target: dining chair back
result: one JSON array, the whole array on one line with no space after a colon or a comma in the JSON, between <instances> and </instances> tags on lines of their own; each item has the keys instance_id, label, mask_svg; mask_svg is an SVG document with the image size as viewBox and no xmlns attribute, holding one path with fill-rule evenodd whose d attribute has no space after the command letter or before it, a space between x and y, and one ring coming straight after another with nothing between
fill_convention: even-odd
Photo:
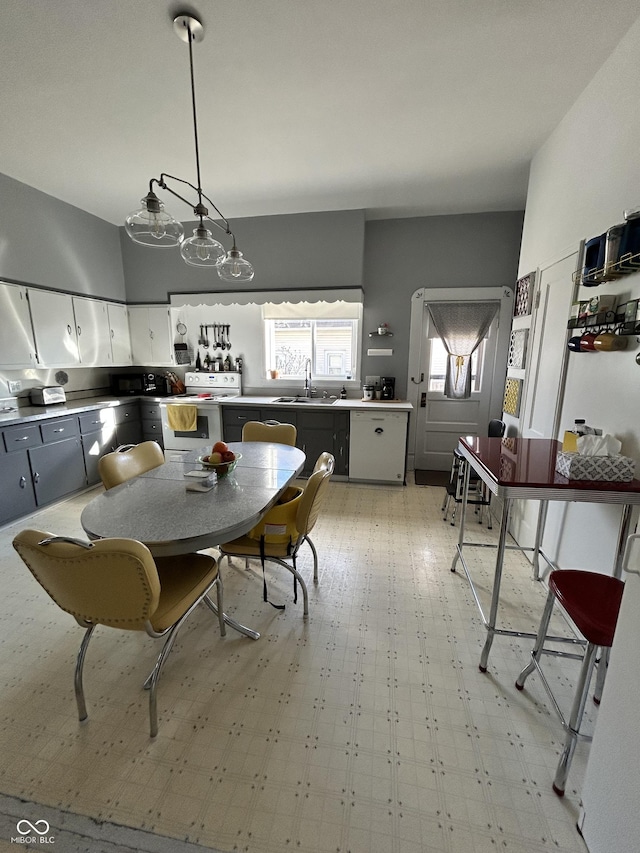
<instances>
[{"instance_id":1,"label":"dining chair back","mask_svg":"<svg viewBox=\"0 0 640 853\"><path fill-rule=\"evenodd\" d=\"M138 475L164 464L165 460L163 452L158 443L154 441L146 441L136 445L126 445L101 457L98 463L98 470L105 489L110 489L125 482Z\"/></svg>"},{"instance_id":2,"label":"dining chair back","mask_svg":"<svg viewBox=\"0 0 640 853\"><path fill-rule=\"evenodd\" d=\"M598 650L603 649L598 665L599 671L593 698L595 703L599 705L608 658L608 651L612 645L625 583L617 578L589 570L553 570L549 576L548 595L529 664L518 675L515 686L521 692L529 675L535 668L566 733L565 743L557 767L552 787L557 796L563 796L571 764L578 738L591 740L590 736L582 734L580 729ZM553 608L557 601L586 641L572 706L568 720L564 715L554 695L540 663L543 654L550 654L557 658L564 657L575 658L575 654L546 649L545 645Z\"/></svg>"},{"instance_id":3,"label":"dining chair back","mask_svg":"<svg viewBox=\"0 0 640 853\"><path fill-rule=\"evenodd\" d=\"M156 688L161 671L180 627L202 600L218 615L221 633L225 634L222 587L216 560L205 554L191 554L154 559L145 544L131 539L104 539L93 542L58 536L35 529L25 529L13 539L13 546L34 577L58 606L73 616L86 631L77 658L75 674L75 691L80 721L88 717L83 687L83 666L89 641L97 624L128 631L144 631L152 638L167 637L145 686L149 691L150 734L154 738L158 731ZM209 599L208 594L215 585L217 592L217 606Z\"/></svg>"},{"instance_id":4,"label":"dining chair back","mask_svg":"<svg viewBox=\"0 0 640 853\"><path fill-rule=\"evenodd\" d=\"M455 447L453 454L449 482L445 488L445 494L442 505L443 521L447 520L451 502L453 501L453 510L450 524L455 527L457 505L462 502L462 493L466 462L459 450ZM479 515L478 522L482 523L482 512L485 507L487 512L488 529L492 529L492 518L490 509L491 495L475 472L471 470L469 479L470 487L468 499L468 504L474 505ZM487 437L503 437L507 425L499 419L491 419L488 424Z\"/></svg>"},{"instance_id":5,"label":"dining chair back","mask_svg":"<svg viewBox=\"0 0 640 853\"><path fill-rule=\"evenodd\" d=\"M297 438L297 431L295 425L287 423L282 423L275 421L249 421L244 424L242 432L242 441L272 442L294 446Z\"/></svg>"},{"instance_id":6,"label":"dining chair back","mask_svg":"<svg viewBox=\"0 0 640 853\"><path fill-rule=\"evenodd\" d=\"M318 584L318 558L316 549L309 536L318 521L322 504L326 496L329 483L335 464L333 455L325 452L316 463L317 467L306 482L302 495L298 503L295 521L297 536L294 541L284 542L270 542L264 537L257 539L247 535L219 546L221 557L241 557L247 559L261 559L264 571L264 561L278 563L294 575L294 604L297 600L297 582L301 586L304 603L303 615L308 616L308 593L305 581L297 570L296 559L302 544L306 541L310 546L313 556L313 581ZM265 584L263 600L268 601Z\"/></svg>"},{"instance_id":7,"label":"dining chair back","mask_svg":"<svg viewBox=\"0 0 640 853\"><path fill-rule=\"evenodd\" d=\"M335 457L329 452L326 451L321 453L316 462L312 473L315 473L320 470L326 471L330 474L334 473L335 463Z\"/></svg>"}]
</instances>

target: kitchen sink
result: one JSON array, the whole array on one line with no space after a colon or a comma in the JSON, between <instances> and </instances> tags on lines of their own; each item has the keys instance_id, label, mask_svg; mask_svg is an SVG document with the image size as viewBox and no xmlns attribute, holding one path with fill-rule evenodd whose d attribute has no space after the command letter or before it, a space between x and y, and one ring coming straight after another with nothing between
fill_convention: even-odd
<instances>
[{"instance_id":1,"label":"kitchen sink","mask_svg":"<svg viewBox=\"0 0 640 853\"><path fill-rule=\"evenodd\" d=\"M330 405L336 402L336 398L314 398L294 396L290 396L288 397L281 397L274 400L277 403L310 404L321 404Z\"/></svg>"}]
</instances>

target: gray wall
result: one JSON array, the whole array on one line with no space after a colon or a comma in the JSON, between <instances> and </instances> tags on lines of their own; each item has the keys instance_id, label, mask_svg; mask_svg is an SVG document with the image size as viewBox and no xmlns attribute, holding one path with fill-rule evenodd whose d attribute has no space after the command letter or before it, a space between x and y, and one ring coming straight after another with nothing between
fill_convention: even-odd
<instances>
[{"instance_id":1,"label":"gray wall","mask_svg":"<svg viewBox=\"0 0 640 853\"><path fill-rule=\"evenodd\" d=\"M524 211L507 212L371 221L366 223L364 274L363 282L365 294L362 375L395 376L397 397L406 397L411 297L418 288L513 286L516 278ZM387 322L394 336L388 344L368 337L368 333L375 330L381 322ZM385 347L390 345L394 351L391 357L366 357L367 347Z\"/></svg>"},{"instance_id":2,"label":"gray wall","mask_svg":"<svg viewBox=\"0 0 640 853\"><path fill-rule=\"evenodd\" d=\"M250 288L256 290L357 287L361 286L365 231L364 212L360 210L342 211L245 218L231 222L239 249L253 265L256 272ZM221 292L238 290L238 285L222 281L214 271L190 267L183 262L178 249L150 249L133 243L121 227L121 245L126 281L127 301L132 302L165 302L171 292ZM228 237L213 226L212 233L227 249L232 247ZM196 223L185 223L185 233L189 234Z\"/></svg>"},{"instance_id":3,"label":"gray wall","mask_svg":"<svg viewBox=\"0 0 640 853\"><path fill-rule=\"evenodd\" d=\"M233 223L239 247L257 268L252 290L364 287L364 326L362 375L396 376L398 397L406 396L411 296L420 287L512 286L516 279L523 211L371 221L366 222L363 210L352 210L240 219ZM3 200L0 223L0 279L134 303L166 302L169 293L234 290L238 287L221 281L215 273L186 266L177 250L155 250L135 245L119 228L0 174L0 192ZM365 350L378 344L367 335L385 321L394 333L392 357L368 357Z\"/></svg>"},{"instance_id":4,"label":"gray wall","mask_svg":"<svg viewBox=\"0 0 640 853\"><path fill-rule=\"evenodd\" d=\"M125 287L118 228L102 220L4 175L0 175L0 279L118 301L125 301Z\"/></svg>"}]
</instances>

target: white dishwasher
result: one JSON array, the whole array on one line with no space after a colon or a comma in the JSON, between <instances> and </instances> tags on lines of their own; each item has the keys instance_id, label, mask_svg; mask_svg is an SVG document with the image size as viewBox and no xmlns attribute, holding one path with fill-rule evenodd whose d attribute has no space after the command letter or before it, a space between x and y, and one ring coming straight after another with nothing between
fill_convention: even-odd
<instances>
[{"instance_id":1,"label":"white dishwasher","mask_svg":"<svg viewBox=\"0 0 640 853\"><path fill-rule=\"evenodd\" d=\"M372 411L352 410L350 415L349 466L349 480L393 483L403 485L405 477L405 468L408 412L387 412L377 409Z\"/></svg>"}]
</instances>

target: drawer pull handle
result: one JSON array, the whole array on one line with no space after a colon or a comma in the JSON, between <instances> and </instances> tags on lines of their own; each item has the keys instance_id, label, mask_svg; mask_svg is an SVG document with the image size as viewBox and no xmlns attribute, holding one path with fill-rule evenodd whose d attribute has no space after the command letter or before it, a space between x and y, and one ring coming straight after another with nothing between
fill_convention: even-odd
<instances>
[{"instance_id":1,"label":"drawer pull handle","mask_svg":"<svg viewBox=\"0 0 640 853\"><path fill-rule=\"evenodd\" d=\"M19 484L20 488L24 489L26 486L26 478L23 476L21 476L19 482Z\"/></svg>"},{"instance_id":2,"label":"drawer pull handle","mask_svg":"<svg viewBox=\"0 0 640 853\"><path fill-rule=\"evenodd\" d=\"M54 433L60 433L64 432L65 428L56 428L58 429L54 429Z\"/></svg>"},{"instance_id":3,"label":"drawer pull handle","mask_svg":"<svg viewBox=\"0 0 640 853\"><path fill-rule=\"evenodd\" d=\"M33 482L37 484L39 482L40 476L38 472L36 472L33 477Z\"/></svg>"},{"instance_id":4,"label":"drawer pull handle","mask_svg":"<svg viewBox=\"0 0 640 853\"><path fill-rule=\"evenodd\" d=\"M384 432L383 428L379 427L378 426L375 430L376 435L377 434L381 434Z\"/></svg>"},{"instance_id":5,"label":"drawer pull handle","mask_svg":"<svg viewBox=\"0 0 640 853\"><path fill-rule=\"evenodd\" d=\"M15 438L14 441L25 441L29 439L29 436L22 436L24 437Z\"/></svg>"}]
</instances>

